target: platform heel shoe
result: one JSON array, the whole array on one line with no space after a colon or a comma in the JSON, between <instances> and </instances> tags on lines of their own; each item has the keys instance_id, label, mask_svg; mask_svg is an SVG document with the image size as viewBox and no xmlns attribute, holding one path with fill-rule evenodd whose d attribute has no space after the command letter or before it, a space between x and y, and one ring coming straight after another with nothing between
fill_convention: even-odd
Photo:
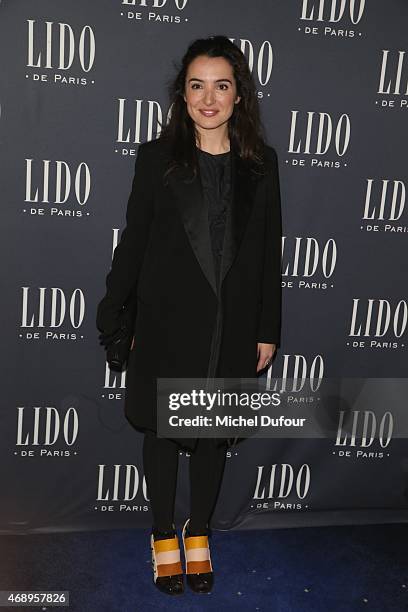
<instances>
[{"instance_id":1,"label":"platform heel shoe","mask_svg":"<svg viewBox=\"0 0 408 612\"><path fill-rule=\"evenodd\" d=\"M167 538L162 537L166 532L161 533L155 541L154 534L152 531L151 536L151 547L153 575L153 581L156 587L161 591L170 595L178 595L184 593L183 572L180 556L180 549L177 534L171 535Z\"/></svg>"},{"instance_id":2,"label":"platform heel shoe","mask_svg":"<svg viewBox=\"0 0 408 612\"><path fill-rule=\"evenodd\" d=\"M208 539L208 535L190 535L188 528L190 519L187 519L182 531L182 536L186 568L186 577L187 583L192 590L197 593L208 593L212 591L214 580L214 575L212 566Z\"/></svg>"}]
</instances>

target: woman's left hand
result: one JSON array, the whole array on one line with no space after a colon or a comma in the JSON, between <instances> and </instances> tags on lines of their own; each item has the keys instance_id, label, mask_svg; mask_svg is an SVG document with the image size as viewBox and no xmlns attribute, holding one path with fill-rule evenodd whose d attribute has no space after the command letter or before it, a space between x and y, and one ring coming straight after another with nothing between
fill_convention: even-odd
<instances>
[{"instance_id":1,"label":"woman's left hand","mask_svg":"<svg viewBox=\"0 0 408 612\"><path fill-rule=\"evenodd\" d=\"M262 343L257 343L257 356L258 354L257 371L258 372L268 366L273 356L276 349L276 344Z\"/></svg>"}]
</instances>

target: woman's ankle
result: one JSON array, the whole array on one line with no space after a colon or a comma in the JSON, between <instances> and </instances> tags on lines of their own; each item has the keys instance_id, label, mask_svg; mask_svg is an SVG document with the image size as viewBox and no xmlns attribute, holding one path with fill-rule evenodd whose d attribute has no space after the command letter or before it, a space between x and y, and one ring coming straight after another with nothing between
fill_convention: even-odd
<instances>
[{"instance_id":1,"label":"woman's ankle","mask_svg":"<svg viewBox=\"0 0 408 612\"><path fill-rule=\"evenodd\" d=\"M186 529L186 534L189 536L194 536L209 535L210 530L209 529L208 524L205 526L199 524L195 524L190 521L188 522Z\"/></svg>"},{"instance_id":2,"label":"woman's ankle","mask_svg":"<svg viewBox=\"0 0 408 612\"><path fill-rule=\"evenodd\" d=\"M176 531L173 527L165 529L159 528L157 528L153 526L152 529L152 533L155 541L162 539L165 539L172 538L176 535Z\"/></svg>"}]
</instances>

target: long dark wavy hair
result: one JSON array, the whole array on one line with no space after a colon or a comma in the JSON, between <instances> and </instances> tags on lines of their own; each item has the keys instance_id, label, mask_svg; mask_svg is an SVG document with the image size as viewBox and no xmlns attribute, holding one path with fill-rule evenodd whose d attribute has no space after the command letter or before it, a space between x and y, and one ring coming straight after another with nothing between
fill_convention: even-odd
<instances>
[{"instance_id":1,"label":"long dark wavy hair","mask_svg":"<svg viewBox=\"0 0 408 612\"><path fill-rule=\"evenodd\" d=\"M189 115L184 97L186 79L188 67L193 60L199 56L222 57L228 61L232 67L237 89L237 95L241 97L239 103L234 105L234 110L228 122L228 132L231 146L237 151L240 158L248 162L252 170L262 174L263 148L265 143L264 128L261 121L255 83L244 54L240 49L225 36L219 35L203 39L197 39L190 44L179 65L175 64L178 75L168 83L168 90L170 101L171 115L167 124L161 127L160 137L167 140L170 147L172 160L165 174L166 177L175 167L182 167L192 172L194 178L198 172L198 163L196 147L196 129L193 121Z\"/></svg>"}]
</instances>

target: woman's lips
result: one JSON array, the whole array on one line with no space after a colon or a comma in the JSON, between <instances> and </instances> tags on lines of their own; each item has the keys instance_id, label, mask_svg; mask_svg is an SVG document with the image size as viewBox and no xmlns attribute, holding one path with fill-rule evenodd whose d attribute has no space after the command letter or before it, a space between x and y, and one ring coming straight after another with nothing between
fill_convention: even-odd
<instances>
[{"instance_id":1,"label":"woman's lips","mask_svg":"<svg viewBox=\"0 0 408 612\"><path fill-rule=\"evenodd\" d=\"M217 110L213 111L208 111L201 109L200 108L200 113L207 117L211 117L216 115L218 112Z\"/></svg>"}]
</instances>

